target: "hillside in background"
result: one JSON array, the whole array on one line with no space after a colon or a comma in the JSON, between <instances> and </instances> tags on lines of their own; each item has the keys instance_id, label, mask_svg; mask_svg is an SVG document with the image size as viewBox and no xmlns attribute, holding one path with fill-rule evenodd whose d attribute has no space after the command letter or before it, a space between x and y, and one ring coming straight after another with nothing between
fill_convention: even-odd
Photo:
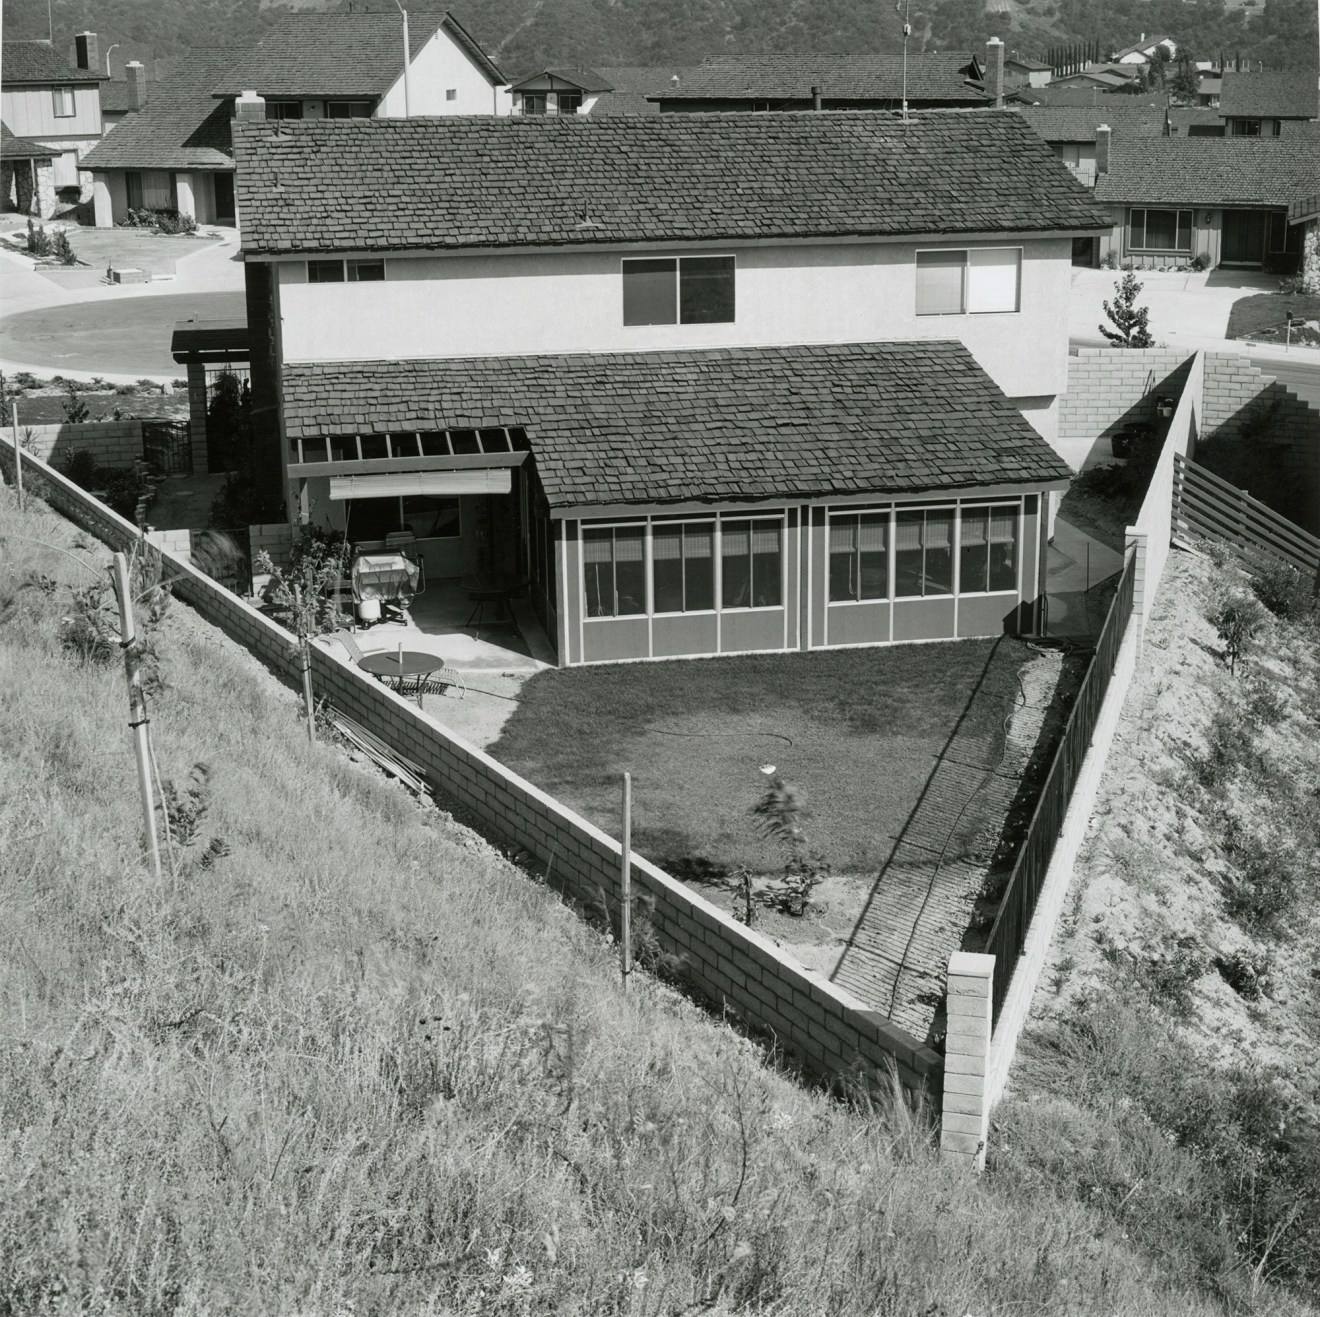
<instances>
[{"instance_id":1,"label":"hillside in background","mask_svg":"<svg viewBox=\"0 0 1320 1317\"><path fill-rule=\"evenodd\" d=\"M602 65L689 64L711 54L734 50L892 52L901 48L903 16L883 0L633 0L455 0L450 7L512 76L553 62ZM995 34L1023 53L1039 53L1051 45L1084 40L1118 48L1136 42L1142 33L1170 33L1200 58L1234 54L1281 68L1316 64L1316 9L1311 0L1270 0L1248 7L1219 0L990 0L990 13L985 0L910 0L913 49L974 48ZM119 77L123 58L168 57L190 46L240 45L252 41L281 10L348 8L345 0L51 0L56 44L70 49L74 32L91 29L102 37L101 53L118 41L111 68ZM7 37L44 38L48 32L45 0L10 0L5 11ZM389 0L353 0L353 8L394 10ZM432 1L411 11L440 8Z\"/></svg>"}]
</instances>

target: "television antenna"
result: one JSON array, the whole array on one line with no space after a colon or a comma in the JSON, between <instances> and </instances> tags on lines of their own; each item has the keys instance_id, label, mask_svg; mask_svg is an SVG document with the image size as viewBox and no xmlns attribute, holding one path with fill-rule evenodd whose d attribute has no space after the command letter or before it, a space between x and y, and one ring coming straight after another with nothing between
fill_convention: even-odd
<instances>
[{"instance_id":1,"label":"television antenna","mask_svg":"<svg viewBox=\"0 0 1320 1317\"><path fill-rule=\"evenodd\" d=\"M902 121L906 123L909 119L907 90L908 86L908 49L911 32L910 15L910 6L911 0L895 0L895 11L903 15L902 105L901 112Z\"/></svg>"}]
</instances>

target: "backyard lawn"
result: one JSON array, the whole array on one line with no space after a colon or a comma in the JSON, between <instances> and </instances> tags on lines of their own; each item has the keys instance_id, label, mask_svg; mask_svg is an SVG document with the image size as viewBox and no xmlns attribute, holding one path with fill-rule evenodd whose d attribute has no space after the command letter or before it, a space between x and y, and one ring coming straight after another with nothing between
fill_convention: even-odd
<instances>
[{"instance_id":1,"label":"backyard lawn","mask_svg":"<svg viewBox=\"0 0 1320 1317\"><path fill-rule=\"evenodd\" d=\"M615 836L620 834L620 774L633 773L634 847L679 876L698 878L712 866L769 873L784 860L759 833L751 810L768 785L760 767L772 763L806 800L808 840L838 872L874 871L884 863L942 753L956 734L956 759L978 765L998 760L1005 718L1019 694L1018 672L1033 655L1020 641L1005 638L866 649L590 667L542 672L524 684L519 705L490 753ZM969 830L984 821L964 819Z\"/></svg>"},{"instance_id":2,"label":"backyard lawn","mask_svg":"<svg viewBox=\"0 0 1320 1317\"><path fill-rule=\"evenodd\" d=\"M1287 341L1286 326L1287 314L1312 323L1320 321L1320 294L1299 294L1267 293L1240 298L1231 307L1226 336L1231 339L1254 338L1282 342ZM1320 346L1320 332L1313 328L1294 328L1291 342Z\"/></svg>"}]
</instances>

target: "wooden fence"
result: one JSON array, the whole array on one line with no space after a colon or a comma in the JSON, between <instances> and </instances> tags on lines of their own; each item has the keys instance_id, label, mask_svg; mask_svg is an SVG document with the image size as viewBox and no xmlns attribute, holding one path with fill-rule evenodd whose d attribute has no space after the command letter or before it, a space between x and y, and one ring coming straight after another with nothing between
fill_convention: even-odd
<instances>
[{"instance_id":1,"label":"wooden fence","mask_svg":"<svg viewBox=\"0 0 1320 1317\"><path fill-rule=\"evenodd\" d=\"M993 1014L997 1021L1018 962L1072 797L1095 730L1133 608L1137 555L1128 557L1119 585L1069 716L988 939L987 952L994 955Z\"/></svg>"},{"instance_id":2,"label":"wooden fence","mask_svg":"<svg viewBox=\"0 0 1320 1317\"><path fill-rule=\"evenodd\" d=\"M1220 538L1236 546L1249 556L1277 558L1289 563L1308 576L1320 575L1320 540L1234 485L1179 454L1174 460L1173 523L1177 531Z\"/></svg>"}]
</instances>

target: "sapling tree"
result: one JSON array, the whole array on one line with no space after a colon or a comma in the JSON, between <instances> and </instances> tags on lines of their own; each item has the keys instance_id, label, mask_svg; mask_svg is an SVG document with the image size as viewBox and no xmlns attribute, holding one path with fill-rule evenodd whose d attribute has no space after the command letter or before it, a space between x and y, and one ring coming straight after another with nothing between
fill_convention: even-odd
<instances>
[{"instance_id":1,"label":"sapling tree","mask_svg":"<svg viewBox=\"0 0 1320 1317\"><path fill-rule=\"evenodd\" d=\"M1236 664L1248 651L1267 620L1266 609L1253 597L1239 592L1223 600L1211 615L1210 620L1224 646L1231 673L1235 675Z\"/></svg>"},{"instance_id":2,"label":"sapling tree","mask_svg":"<svg viewBox=\"0 0 1320 1317\"><path fill-rule=\"evenodd\" d=\"M1148 329L1149 308L1136 306L1136 302L1144 286L1129 270L1115 285L1115 296L1113 302L1106 300L1103 305L1106 315L1115 327L1111 329L1099 324L1100 331L1113 346L1121 348L1147 348L1154 345L1154 340Z\"/></svg>"},{"instance_id":3,"label":"sapling tree","mask_svg":"<svg viewBox=\"0 0 1320 1317\"><path fill-rule=\"evenodd\" d=\"M779 844L785 855L782 878L767 894L770 901L785 913L801 917L811 902L812 893L829 873L829 864L810 847L802 824L808 813L796 790L783 779L774 765L764 765L761 770L770 781L765 793L751 812L761 820L764 833Z\"/></svg>"},{"instance_id":4,"label":"sapling tree","mask_svg":"<svg viewBox=\"0 0 1320 1317\"><path fill-rule=\"evenodd\" d=\"M309 741L315 741L315 707L311 684L311 641L316 636L337 631L343 627L343 616L336 594L347 565L348 545L343 534L305 526L293 547L288 565L281 569L264 549L257 554L257 570L270 576L264 595L285 624L298 638Z\"/></svg>"}]
</instances>

